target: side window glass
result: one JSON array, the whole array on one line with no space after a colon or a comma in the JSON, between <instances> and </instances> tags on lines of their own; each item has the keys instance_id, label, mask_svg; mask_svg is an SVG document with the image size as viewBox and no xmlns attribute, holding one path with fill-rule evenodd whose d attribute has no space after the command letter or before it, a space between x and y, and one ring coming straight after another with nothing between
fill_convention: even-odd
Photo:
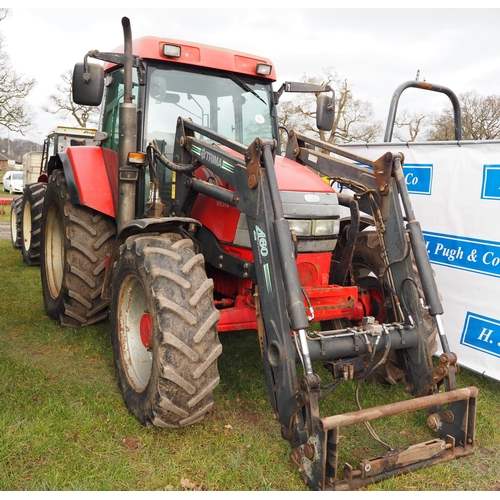
<instances>
[{"instance_id":1,"label":"side window glass","mask_svg":"<svg viewBox=\"0 0 500 500\"><path fill-rule=\"evenodd\" d=\"M106 132L109 137L105 146L117 152L119 148L119 109L120 105L123 101L124 95L124 80L123 69L120 69L107 75L105 84L106 88L105 104L102 111L102 130ZM133 94L135 97L135 102L137 102L138 90L138 83L137 72L134 68L133 77Z\"/></svg>"}]
</instances>

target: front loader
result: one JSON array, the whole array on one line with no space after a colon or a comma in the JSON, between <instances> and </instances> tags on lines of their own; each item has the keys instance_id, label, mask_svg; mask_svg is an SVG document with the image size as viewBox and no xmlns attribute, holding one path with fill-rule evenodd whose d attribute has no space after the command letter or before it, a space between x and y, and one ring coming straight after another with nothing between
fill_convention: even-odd
<instances>
[{"instance_id":1,"label":"front loader","mask_svg":"<svg viewBox=\"0 0 500 500\"><path fill-rule=\"evenodd\" d=\"M440 316L443 312L418 221L414 215L402 171L404 156L389 152L374 162L290 130L285 156L281 156L275 108L282 91L308 91L318 93L317 124L323 131L331 127L335 107L328 87L288 83L275 93L270 88L275 75L269 60L186 42L152 39L132 42L129 19L123 18L124 52L104 53L92 51L75 68L72 93L77 104L99 105L107 88L96 146L68 148L51 171L43 209L42 283L46 312L62 325L85 326L110 316L113 353L121 392L128 408L145 425L174 429L201 421L213 405L213 392L219 381L217 361L222 351L218 331L254 330L259 334L265 378L273 414L280 423L282 437L291 443L291 460L312 490L354 489L389 476L473 453L477 389L456 389L457 358L449 349ZM433 437L425 442L361 461L357 468L348 464L339 472L340 428L416 410L426 410ZM402 382L412 399L336 415L321 415L322 400L336 397L340 384L380 380L392 383ZM435 367L432 359L438 335L443 352ZM87 62L88 56L107 61L104 68ZM331 182L348 189L352 195L334 191Z\"/></svg>"}]
</instances>

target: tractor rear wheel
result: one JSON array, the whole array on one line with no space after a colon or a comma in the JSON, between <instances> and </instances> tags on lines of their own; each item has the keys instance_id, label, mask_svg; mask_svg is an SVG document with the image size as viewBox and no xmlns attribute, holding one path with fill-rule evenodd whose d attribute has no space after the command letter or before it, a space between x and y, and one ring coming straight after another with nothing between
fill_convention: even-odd
<instances>
[{"instance_id":1,"label":"tractor rear wheel","mask_svg":"<svg viewBox=\"0 0 500 500\"><path fill-rule=\"evenodd\" d=\"M219 315L213 300L213 281L207 278L202 255L194 253L192 241L174 233L158 235L142 235L129 237L121 248L114 270L110 312L113 353L120 389L127 406L143 425L170 428L182 427L202 420L213 404L212 392L219 383L217 360L222 351L217 330Z\"/></svg>"},{"instance_id":2,"label":"tractor rear wheel","mask_svg":"<svg viewBox=\"0 0 500 500\"><path fill-rule=\"evenodd\" d=\"M73 204L71 200L66 180L61 170L57 170L52 173L46 190L42 214L42 233L41 272L43 296L47 315L63 326L76 327L90 325L108 318L108 301L102 298L101 293L104 277L106 256L111 254L116 229L114 221L109 217L87 207Z\"/></svg>"},{"instance_id":3,"label":"tractor rear wheel","mask_svg":"<svg viewBox=\"0 0 500 500\"><path fill-rule=\"evenodd\" d=\"M17 197L12 200L11 205L10 222L11 242L14 249L20 249L22 245L22 220L21 215L22 201L22 197Z\"/></svg>"},{"instance_id":4,"label":"tractor rear wheel","mask_svg":"<svg viewBox=\"0 0 500 500\"><path fill-rule=\"evenodd\" d=\"M24 262L29 265L40 265L41 241L41 227L42 211L45 192L47 188L47 184L43 183L34 183L25 187L22 202L22 252Z\"/></svg>"}]
</instances>

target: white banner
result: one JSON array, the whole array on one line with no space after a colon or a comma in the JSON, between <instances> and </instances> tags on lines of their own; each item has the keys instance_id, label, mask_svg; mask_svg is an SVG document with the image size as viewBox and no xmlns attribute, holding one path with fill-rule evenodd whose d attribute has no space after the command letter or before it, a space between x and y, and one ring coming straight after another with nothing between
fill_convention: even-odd
<instances>
[{"instance_id":1,"label":"white banner","mask_svg":"<svg viewBox=\"0 0 500 500\"><path fill-rule=\"evenodd\" d=\"M443 298L444 314L442 318L451 351L456 353L460 365L494 379L500 380L500 141L464 141L444 143L396 143L352 145L341 146L372 160L379 158L387 151L404 153L404 173L416 219L420 222L439 290Z\"/></svg>"}]
</instances>

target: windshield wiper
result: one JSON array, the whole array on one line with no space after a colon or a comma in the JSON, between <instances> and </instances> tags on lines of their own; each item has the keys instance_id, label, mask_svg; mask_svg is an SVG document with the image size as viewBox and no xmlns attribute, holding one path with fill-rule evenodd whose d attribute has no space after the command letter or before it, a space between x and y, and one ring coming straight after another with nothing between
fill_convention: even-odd
<instances>
[{"instance_id":1,"label":"windshield wiper","mask_svg":"<svg viewBox=\"0 0 500 500\"><path fill-rule=\"evenodd\" d=\"M250 87L244 82L235 75L230 73L227 75L237 84L243 89L247 92L251 93L252 94L256 97L262 102L266 105L268 104Z\"/></svg>"}]
</instances>

